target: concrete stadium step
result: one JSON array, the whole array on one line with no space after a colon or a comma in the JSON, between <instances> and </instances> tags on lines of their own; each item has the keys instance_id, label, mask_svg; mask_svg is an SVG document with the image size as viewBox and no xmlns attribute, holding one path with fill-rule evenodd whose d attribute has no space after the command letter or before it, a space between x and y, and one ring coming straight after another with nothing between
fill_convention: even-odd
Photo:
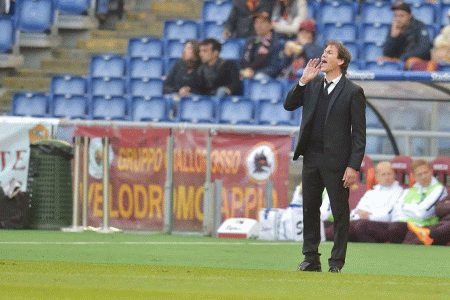
<instances>
[{"instance_id":1,"label":"concrete stadium step","mask_svg":"<svg viewBox=\"0 0 450 300\"><path fill-rule=\"evenodd\" d=\"M41 60L41 69L46 72L50 74L67 74L84 76L88 74L90 60L86 59L87 60L71 60L53 59L48 60Z\"/></svg>"},{"instance_id":2,"label":"concrete stadium step","mask_svg":"<svg viewBox=\"0 0 450 300\"><path fill-rule=\"evenodd\" d=\"M197 1L165 1L161 2L153 2L151 7L153 12L160 16L163 16L167 18L194 19L200 19L201 15L201 2Z\"/></svg>"},{"instance_id":3,"label":"concrete stadium step","mask_svg":"<svg viewBox=\"0 0 450 300\"><path fill-rule=\"evenodd\" d=\"M163 30L164 26L164 21L157 21L150 23L145 22L141 21L119 21L116 25L116 31L121 32L131 32L140 33L144 32L146 36L147 35L159 37L163 36L162 35Z\"/></svg>"},{"instance_id":4,"label":"concrete stadium step","mask_svg":"<svg viewBox=\"0 0 450 300\"><path fill-rule=\"evenodd\" d=\"M97 54L97 53L89 51L83 49L61 48L54 48L56 49L52 49L51 56L52 54L52 58L56 59L65 60L90 60L91 56ZM100 53L104 53L102 52L97 52Z\"/></svg>"},{"instance_id":5,"label":"concrete stadium step","mask_svg":"<svg viewBox=\"0 0 450 300\"><path fill-rule=\"evenodd\" d=\"M140 21L149 23L154 22L157 20L157 16L154 12L148 11L127 11L125 17L126 20L129 21Z\"/></svg>"},{"instance_id":6,"label":"concrete stadium step","mask_svg":"<svg viewBox=\"0 0 450 300\"><path fill-rule=\"evenodd\" d=\"M9 90L14 91L27 91L46 92L49 90L51 79L51 77L34 77L30 76L26 77L22 76L11 76L3 78L3 87Z\"/></svg>"},{"instance_id":7,"label":"concrete stadium step","mask_svg":"<svg viewBox=\"0 0 450 300\"><path fill-rule=\"evenodd\" d=\"M0 114L6 114L10 112L11 110L11 102L13 93L11 90L7 89L1 89L0 98Z\"/></svg>"},{"instance_id":8,"label":"concrete stadium step","mask_svg":"<svg viewBox=\"0 0 450 300\"><path fill-rule=\"evenodd\" d=\"M9 76L13 76L30 77L51 77L49 74L41 70L35 69L27 69L21 68L19 69L15 69L12 75Z\"/></svg>"},{"instance_id":9,"label":"concrete stadium step","mask_svg":"<svg viewBox=\"0 0 450 300\"><path fill-rule=\"evenodd\" d=\"M82 39L77 41L77 49L81 49L91 51L96 51L104 53L124 55L126 52L128 47L128 43L129 39L127 38L110 38L94 39Z\"/></svg>"},{"instance_id":10,"label":"concrete stadium step","mask_svg":"<svg viewBox=\"0 0 450 300\"><path fill-rule=\"evenodd\" d=\"M124 38L128 39L136 37L147 36L159 37L159 35L155 36L148 33L150 32L146 31L122 31L102 30L93 30L95 31L91 31L90 35L92 39L107 38Z\"/></svg>"}]
</instances>

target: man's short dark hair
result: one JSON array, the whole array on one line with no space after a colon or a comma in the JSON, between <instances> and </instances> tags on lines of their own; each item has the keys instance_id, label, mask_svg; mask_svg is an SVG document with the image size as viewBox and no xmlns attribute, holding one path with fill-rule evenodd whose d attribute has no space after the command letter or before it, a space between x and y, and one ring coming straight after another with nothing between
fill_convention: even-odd
<instances>
[{"instance_id":1,"label":"man's short dark hair","mask_svg":"<svg viewBox=\"0 0 450 300\"><path fill-rule=\"evenodd\" d=\"M338 51L338 55L337 58L339 59L343 59L344 61L342 65L340 66L342 74L345 75L347 72L348 67L351 60L351 54L349 50L341 43L336 41L329 41L326 43L326 47L330 46L331 45L336 47Z\"/></svg>"},{"instance_id":2,"label":"man's short dark hair","mask_svg":"<svg viewBox=\"0 0 450 300\"><path fill-rule=\"evenodd\" d=\"M212 50L214 51L218 51L220 53L222 45L221 44L217 39L211 38L207 38L202 41L201 45L212 45Z\"/></svg>"}]
</instances>

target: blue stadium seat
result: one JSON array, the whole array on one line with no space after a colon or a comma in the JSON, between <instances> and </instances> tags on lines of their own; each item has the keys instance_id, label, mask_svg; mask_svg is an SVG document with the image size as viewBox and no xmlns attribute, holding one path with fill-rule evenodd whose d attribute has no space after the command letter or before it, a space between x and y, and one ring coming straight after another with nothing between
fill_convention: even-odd
<instances>
[{"instance_id":1,"label":"blue stadium seat","mask_svg":"<svg viewBox=\"0 0 450 300\"><path fill-rule=\"evenodd\" d=\"M57 0L57 7L59 10L61 14L70 15L81 15L87 13L88 10L90 6L91 2L90 0Z\"/></svg>"},{"instance_id":2,"label":"blue stadium seat","mask_svg":"<svg viewBox=\"0 0 450 300\"><path fill-rule=\"evenodd\" d=\"M53 76L51 82L50 88L50 92L53 94L63 95L67 94L74 95L82 95L86 94L87 90L87 83L85 79L80 76L66 75L61 75L57 76Z\"/></svg>"},{"instance_id":3,"label":"blue stadium seat","mask_svg":"<svg viewBox=\"0 0 450 300\"><path fill-rule=\"evenodd\" d=\"M248 83L247 91L244 91L244 95L249 98L253 100L259 100L263 99L274 100L279 100L284 98L285 94L285 85L281 81L274 79L261 81L252 79Z\"/></svg>"},{"instance_id":4,"label":"blue stadium seat","mask_svg":"<svg viewBox=\"0 0 450 300\"><path fill-rule=\"evenodd\" d=\"M438 14L438 19L436 23L443 26L450 24L450 19L448 16L448 14L450 10L450 4L448 3L444 4L442 4Z\"/></svg>"},{"instance_id":5,"label":"blue stadium seat","mask_svg":"<svg viewBox=\"0 0 450 300\"><path fill-rule=\"evenodd\" d=\"M54 20L55 6L53 0L22 0L16 2L16 25L17 29L24 32L35 33L40 33L45 32L49 30Z\"/></svg>"},{"instance_id":6,"label":"blue stadium seat","mask_svg":"<svg viewBox=\"0 0 450 300\"><path fill-rule=\"evenodd\" d=\"M219 40L219 41L223 39L222 35L223 33L224 27L223 22L219 21L207 21L209 22L204 22L202 28L202 37L205 38L213 38Z\"/></svg>"},{"instance_id":7,"label":"blue stadium seat","mask_svg":"<svg viewBox=\"0 0 450 300\"><path fill-rule=\"evenodd\" d=\"M360 47L359 43L355 42L344 42L343 44L345 45L350 52L351 54L351 60L358 60L360 57Z\"/></svg>"},{"instance_id":8,"label":"blue stadium seat","mask_svg":"<svg viewBox=\"0 0 450 300\"><path fill-rule=\"evenodd\" d=\"M372 24L391 24L393 19L393 13L391 9L391 3L388 1L376 1L378 2L370 3L364 2L361 6L361 18L363 23Z\"/></svg>"},{"instance_id":9,"label":"blue stadium seat","mask_svg":"<svg viewBox=\"0 0 450 300\"><path fill-rule=\"evenodd\" d=\"M171 104L170 100L163 97L153 97L147 100L142 97L133 97L131 101L130 117L132 121L140 121L165 122L169 121L169 113Z\"/></svg>"},{"instance_id":10,"label":"blue stadium seat","mask_svg":"<svg viewBox=\"0 0 450 300\"><path fill-rule=\"evenodd\" d=\"M438 71L446 72L450 72L450 64L447 64L443 65L439 65Z\"/></svg>"},{"instance_id":11,"label":"blue stadium seat","mask_svg":"<svg viewBox=\"0 0 450 300\"><path fill-rule=\"evenodd\" d=\"M186 41L178 40L166 40L165 47L165 56L169 58L181 58L184 46L184 45Z\"/></svg>"},{"instance_id":12,"label":"blue stadium seat","mask_svg":"<svg viewBox=\"0 0 450 300\"><path fill-rule=\"evenodd\" d=\"M127 98L120 96L104 97L106 96L93 96L91 104L91 118L98 120L127 120Z\"/></svg>"},{"instance_id":13,"label":"blue stadium seat","mask_svg":"<svg viewBox=\"0 0 450 300\"><path fill-rule=\"evenodd\" d=\"M8 17L0 17L0 53L3 53L12 49L12 47L15 42L15 32L14 21L12 18Z\"/></svg>"},{"instance_id":14,"label":"blue stadium seat","mask_svg":"<svg viewBox=\"0 0 450 300\"><path fill-rule=\"evenodd\" d=\"M150 99L152 97L163 97L163 80L161 79L136 78L131 78L129 82L129 94L132 96L141 96L146 99Z\"/></svg>"},{"instance_id":15,"label":"blue stadium seat","mask_svg":"<svg viewBox=\"0 0 450 300\"><path fill-rule=\"evenodd\" d=\"M227 39L223 42L221 50L220 55L223 59L238 60L242 59L242 47L243 47L242 43L240 39Z\"/></svg>"},{"instance_id":16,"label":"blue stadium seat","mask_svg":"<svg viewBox=\"0 0 450 300\"><path fill-rule=\"evenodd\" d=\"M120 56L114 55L99 55L91 57L90 66L89 75L92 77L102 77L106 76L111 77L121 77L125 76L126 66L126 60Z\"/></svg>"},{"instance_id":17,"label":"blue stadium seat","mask_svg":"<svg viewBox=\"0 0 450 300\"><path fill-rule=\"evenodd\" d=\"M260 100L256 108L256 123L262 125L281 125L290 126L294 125L295 121L295 113L297 112L292 111L288 111L284 109L284 102L282 101Z\"/></svg>"},{"instance_id":18,"label":"blue stadium seat","mask_svg":"<svg viewBox=\"0 0 450 300\"><path fill-rule=\"evenodd\" d=\"M319 9L321 2L315 1L307 1L307 5L308 5L307 9L308 13L308 18L311 19L316 19L316 16L317 12Z\"/></svg>"},{"instance_id":19,"label":"blue stadium seat","mask_svg":"<svg viewBox=\"0 0 450 300\"><path fill-rule=\"evenodd\" d=\"M136 57L130 59L128 65L128 76L132 78L161 78L164 74L164 63L163 59L155 58L146 58Z\"/></svg>"},{"instance_id":20,"label":"blue stadium seat","mask_svg":"<svg viewBox=\"0 0 450 300\"><path fill-rule=\"evenodd\" d=\"M217 0L212 0L208 1L204 1L203 3L202 10L202 17L203 21L217 21L222 22L226 21L232 8L232 1L228 0L229 1Z\"/></svg>"},{"instance_id":21,"label":"blue stadium seat","mask_svg":"<svg viewBox=\"0 0 450 300\"><path fill-rule=\"evenodd\" d=\"M56 118L84 119L88 118L89 116L88 114L89 102L87 97L82 95L52 95L52 116Z\"/></svg>"},{"instance_id":22,"label":"blue stadium seat","mask_svg":"<svg viewBox=\"0 0 450 300\"><path fill-rule=\"evenodd\" d=\"M437 13L435 9L436 4L422 3L416 3L411 6L412 14L417 20L422 21L425 25L430 25L435 23L437 18L436 17Z\"/></svg>"},{"instance_id":23,"label":"blue stadium seat","mask_svg":"<svg viewBox=\"0 0 450 300\"><path fill-rule=\"evenodd\" d=\"M342 23L338 23L334 24L324 24L324 41L333 40L343 43L346 42L353 42L357 41L358 37L358 28L356 25L349 23L344 24Z\"/></svg>"},{"instance_id":24,"label":"blue stadium seat","mask_svg":"<svg viewBox=\"0 0 450 300\"><path fill-rule=\"evenodd\" d=\"M200 38L200 32L198 23L194 21L188 20L167 20L164 24L163 37L166 39L170 39L189 40L193 39L195 40Z\"/></svg>"},{"instance_id":25,"label":"blue stadium seat","mask_svg":"<svg viewBox=\"0 0 450 300\"><path fill-rule=\"evenodd\" d=\"M367 61L366 60L365 65L366 70L375 71L400 71L404 69L404 62L399 62L379 61Z\"/></svg>"},{"instance_id":26,"label":"blue stadium seat","mask_svg":"<svg viewBox=\"0 0 450 300\"><path fill-rule=\"evenodd\" d=\"M255 117L255 101L248 99L240 97L226 97L221 99L219 104L218 117L219 123L236 124L254 124Z\"/></svg>"},{"instance_id":27,"label":"blue stadium seat","mask_svg":"<svg viewBox=\"0 0 450 300\"><path fill-rule=\"evenodd\" d=\"M376 23L378 24L363 24L362 27L361 34L361 38L362 42L367 43L375 43L380 46L384 44L387 34L388 34L390 25L386 24L380 24Z\"/></svg>"},{"instance_id":28,"label":"blue stadium seat","mask_svg":"<svg viewBox=\"0 0 450 300\"><path fill-rule=\"evenodd\" d=\"M357 13L358 3L354 2L333 1L331 2L322 2L317 13L316 19L321 21L323 23L351 23L355 22L355 18Z\"/></svg>"},{"instance_id":29,"label":"blue stadium seat","mask_svg":"<svg viewBox=\"0 0 450 300\"><path fill-rule=\"evenodd\" d=\"M176 118L177 122L207 123L216 123L216 102L212 98L204 97L185 97L180 100L178 107L179 112Z\"/></svg>"},{"instance_id":30,"label":"blue stadium seat","mask_svg":"<svg viewBox=\"0 0 450 300\"><path fill-rule=\"evenodd\" d=\"M127 56L132 57L144 57L159 58L164 55L164 43L161 39L148 37L141 37L137 38L133 38L129 40L128 47Z\"/></svg>"},{"instance_id":31,"label":"blue stadium seat","mask_svg":"<svg viewBox=\"0 0 450 300\"><path fill-rule=\"evenodd\" d=\"M364 70L365 68L365 62L363 61L358 60L354 60L352 59L349 64L348 69L348 71L355 71ZM352 53L352 57L353 59L353 55Z\"/></svg>"},{"instance_id":32,"label":"blue stadium seat","mask_svg":"<svg viewBox=\"0 0 450 300\"><path fill-rule=\"evenodd\" d=\"M361 59L365 60L366 61L376 61L377 57L383 56L383 50L382 46L378 46L377 44L373 43L364 43L362 48L361 51Z\"/></svg>"},{"instance_id":33,"label":"blue stadium seat","mask_svg":"<svg viewBox=\"0 0 450 300\"><path fill-rule=\"evenodd\" d=\"M99 95L108 96L120 96L125 94L126 92L125 80L121 78L98 77L94 77L89 80L90 88L89 90L91 94L95 96Z\"/></svg>"},{"instance_id":34,"label":"blue stadium seat","mask_svg":"<svg viewBox=\"0 0 450 300\"><path fill-rule=\"evenodd\" d=\"M48 117L49 109L49 99L45 94L39 93L25 92L27 93L18 93L13 96L11 106L11 115L16 116L46 117Z\"/></svg>"}]
</instances>

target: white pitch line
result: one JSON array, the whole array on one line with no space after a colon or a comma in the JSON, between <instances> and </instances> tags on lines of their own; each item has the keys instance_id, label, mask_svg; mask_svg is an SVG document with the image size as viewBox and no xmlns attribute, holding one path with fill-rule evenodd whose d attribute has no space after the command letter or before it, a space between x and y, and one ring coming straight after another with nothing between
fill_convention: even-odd
<instances>
[{"instance_id":1,"label":"white pitch line","mask_svg":"<svg viewBox=\"0 0 450 300\"><path fill-rule=\"evenodd\" d=\"M57 242L59 241L51 242L27 241L1 241L0 245L184 245L182 246L189 245L253 245L260 246L264 245L277 246L287 245L298 246L300 243L290 242L262 242L256 243L234 242L150 242L130 242L126 241L110 242Z\"/></svg>"}]
</instances>

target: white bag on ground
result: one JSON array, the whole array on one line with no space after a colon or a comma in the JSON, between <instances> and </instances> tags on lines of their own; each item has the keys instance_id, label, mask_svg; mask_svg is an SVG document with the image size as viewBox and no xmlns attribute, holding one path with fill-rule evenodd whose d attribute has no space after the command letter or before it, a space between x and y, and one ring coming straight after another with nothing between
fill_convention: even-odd
<instances>
[{"instance_id":1,"label":"white bag on ground","mask_svg":"<svg viewBox=\"0 0 450 300\"><path fill-rule=\"evenodd\" d=\"M284 210L285 209L273 208L269 209L260 209L259 214L259 240L278 240L278 233L279 223Z\"/></svg>"}]
</instances>

